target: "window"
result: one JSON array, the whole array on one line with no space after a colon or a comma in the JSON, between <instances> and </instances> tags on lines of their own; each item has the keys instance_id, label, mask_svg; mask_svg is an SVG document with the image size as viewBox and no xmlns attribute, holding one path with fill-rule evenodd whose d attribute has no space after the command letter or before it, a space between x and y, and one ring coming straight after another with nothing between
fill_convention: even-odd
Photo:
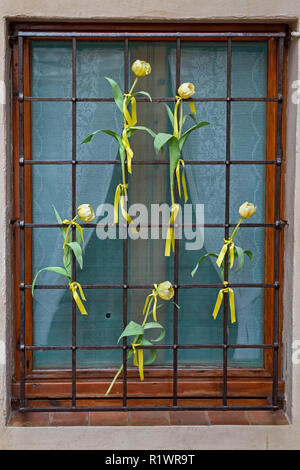
<instances>
[{"instance_id":1,"label":"window","mask_svg":"<svg viewBox=\"0 0 300 470\"><path fill-rule=\"evenodd\" d=\"M184 408L279 407L282 398L283 382L280 378L280 304L282 233L282 154L284 127L284 50L285 28L277 25L236 27L148 25L110 25L95 27L57 25L44 30L37 25L16 25L13 30L14 149L15 203L14 229L16 272L16 366L13 393L23 409L41 406L64 409L86 406L90 408L172 406ZM150 62L155 73L150 75L146 86L154 101L138 99L140 122L156 131L168 131L163 102L172 102L180 82L193 81L197 90L194 101L198 115L213 124L191 137L184 153L189 192L192 202L205 204L205 242L201 252L185 251L184 240L177 241L175 255L164 259L164 240L99 240L96 235L96 223L86 225L85 269L76 271L76 278L88 293L88 317L81 316L61 278L46 273L39 280L34 300L31 296L32 274L42 267L59 263L62 255L57 247L58 225L52 210L52 202L63 216L70 217L79 203L88 202L94 206L113 201L114 190L120 179L117 149L105 134L84 147L79 144L94 129L119 127L122 123L112 101L110 88L103 77L112 77L127 91L132 80L130 65L138 57ZM216 249L215 244L228 236L230 228L236 224L236 211L243 200L252 200L259 208L255 223L247 223L241 235L244 244L252 247L256 259L239 277L230 279L235 291L238 320L234 326L227 322L228 307L214 322L212 312L221 283L213 264L203 265L200 277L191 278L190 273L200 255ZM153 283L169 279L175 286L175 301L181 308L171 305L160 315L168 333L160 345L157 363L145 369L145 381L140 383L136 369L126 362L126 344L116 346L122 324L135 320ZM141 134L134 139L135 154L130 189L130 203L163 203L168 195L168 155L155 155L151 138ZM125 371L108 399L104 394L118 366L123 362Z\"/></svg>"}]
</instances>

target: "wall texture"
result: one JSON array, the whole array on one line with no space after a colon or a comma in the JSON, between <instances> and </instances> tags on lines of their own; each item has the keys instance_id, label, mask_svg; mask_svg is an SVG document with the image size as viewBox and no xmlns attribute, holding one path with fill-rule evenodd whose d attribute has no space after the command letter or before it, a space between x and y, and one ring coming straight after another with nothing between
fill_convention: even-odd
<instances>
[{"instance_id":1,"label":"wall texture","mask_svg":"<svg viewBox=\"0 0 300 470\"><path fill-rule=\"evenodd\" d=\"M288 59L287 154L285 216L289 223L285 233L284 342L284 363L287 388L288 410L292 423L288 426L217 426L211 427L197 426L156 427L154 433L150 427L104 427L87 427L83 431L79 428L54 428L20 428L7 426L6 422L9 411L10 378L12 367L12 310L10 250L11 246L9 223L11 216L11 175L10 52L7 37L7 26L11 20L82 21L133 21L254 22L279 22L288 23L297 31L300 14L300 3L293 0L240 0L212 0L208 2L203 0L115 0L67 0L63 2L56 0L0 0L0 212L2 216L0 220L0 335L0 449L144 449L149 445L153 449L300 449L300 365L292 365L292 342L300 338L300 291L298 287L300 279L300 119L296 104L292 103L291 95L296 91L292 87L296 80L300 80L299 57L300 39L292 39Z\"/></svg>"}]
</instances>

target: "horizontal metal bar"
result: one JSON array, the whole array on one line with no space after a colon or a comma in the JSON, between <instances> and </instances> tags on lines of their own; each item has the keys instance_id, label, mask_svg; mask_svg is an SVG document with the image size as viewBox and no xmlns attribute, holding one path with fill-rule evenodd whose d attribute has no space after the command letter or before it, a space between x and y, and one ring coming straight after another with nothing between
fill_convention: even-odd
<instances>
[{"instance_id":1,"label":"horizontal metal bar","mask_svg":"<svg viewBox=\"0 0 300 470\"><path fill-rule=\"evenodd\" d=\"M27 228L59 228L64 226L67 224L59 224L25 223L22 221L15 220L10 223L16 227ZM286 221L277 221L273 223L255 223L240 224L240 227L246 228L277 228L280 226L286 225ZM191 228L203 227L204 228L215 228L234 227L237 225L232 223L228 224L207 224L175 224L175 227L180 228L186 227ZM81 227L86 228L100 228L119 227L123 227L126 225L114 224L81 224ZM162 228L172 226L174 226L174 224L139 224L139 227L142 228L148 227L149 228Z\"/></svg>"},{"instance_id":2,"label":"horizontal metal bar","mask_svg":"<svg viewBox=\"0 0 300 470\"><path fill-rule=\"evenodd\" d=\"M27 160L21 159L20 165L75 165L120 165L120 160L76 160L76 163L71 160ZM269 164L273 165L278 164L278 160L233 160L229 161L221 160L184 160L185 165L269 165ZM151 166L160 165L169 165L169 160L141 160L139 161L133 161L131 165L147 165Z\"/></svg>"},{"instance_id":3,"label":"horizontal metal bar","mask_svg":"<svg viewBox=\"0 0 300 470\"><path fill-rule=\"evenodd\" d=\"M224 349L228 348L233 349L277 349L279 345L275 344L218 344L193 344L187 345L176 344L172 345L153 345L143 346L142 349L208 349ZM84 346L78 346L80 345L72 346L42 346L24 345L20 345L21 350L44 351L59 350L122 350L126 349L130 351L131 347L130 345L124 346L111 345L103 346L92 345Z\"/></svg>"},{"instance_id":4,"label":"horizontal metal bar","mask_svg":"<svg viewBox=\"0 0 300 470\"><path fill-rule=\"evenodd\" d=\"M23 96L18 96L19 100L22 100L32 102L75 102L73 101L82 102L114 102L114 99L110 97L78 97L74 98L70 97L45 97ZM191 100L187 101L196 102L225 102L229 101L240 102L277 102L282 98L274 97L210 97L196 97ZM177 98L169 97L153 97L151 102L175 102ZM138 98L137 96L136 101L139 102L149 102L149 98Z\"/></svg>"},{"instance_id":5,"label":"horizontal metal bar","mask_svg":"<svg viewBox=\"0 0 300 470\"><path fill-rule=\"evenodd\" d=\"M53 38L57 37L74 38L121 38L119 39L128 38L175 38L204 38L213 37L220 38L241 38L245 37L266 38L286 37L286 32L71 32L63 31L59 32L45 31L18 31L16 36L21 37Z\"/></svg>"},{"instance_id":6,"label":"horizontal metal bar","mask_svg":"<svg viewBox=\"0 0 300 470\"><path fill-rule=\"evenodd\" d=\"M82 289L134 289L153 289L153 285L149 284L150 285L86 285L82 284ZM228 283L228 287L237 288L243 287L252 288L279 288L279 282L273 283ZM182 284L174 286L176 289L179 288L224 288L224 285L220 283L218 284ZM34 289L69 289L69 285L35 285ZM32 284L20 284L19 289L32 289Z\"/></svg>"},{"instance_id":7,"label":"horizontal metal bar","mask_svg":"<svg viewBox=\"0 0 300 470\"><path fill-rule=\"evenodd\" d=\"M195 406L163 406L149 406L145 407L139 406L115 406L117 407L109 406L91 406L93 407L85 406L78 406L72 407L68 406L52 407L31 407L27 406L25 407L19 408L19 411L34 411L47 412L78 411L125 411L173 411L195 411L199 410L206 411L212 410L210 411L243 410L247 411L254 410L277 410L280 408L277 406L268 405L264 406L252 405L242 406ZM247 398L252 399L252 396ZM254 396L253 399L257 399ZM103 397L100 399L104 399Z\"/></svg>"}]
</instances>

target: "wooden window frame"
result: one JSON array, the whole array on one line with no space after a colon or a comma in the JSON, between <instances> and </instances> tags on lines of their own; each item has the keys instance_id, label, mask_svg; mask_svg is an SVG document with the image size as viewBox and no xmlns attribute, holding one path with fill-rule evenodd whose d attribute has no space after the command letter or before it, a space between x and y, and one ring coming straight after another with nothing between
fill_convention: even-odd
<instances>
[{"instance_id":1,"label":"wooden window frame","mask_svg":"<svg viewBox=\"0 0 300 470\"><path fill-rule=\"evenodd\" d=\"M260 41L259 32L286 32L286 26L275 24L264 25L256 24L232 25L222 24L85 24L20 23L12 25L11 31L12 37L13 139L14 197L13 235L15 322L15 368L12 386L12 397L18 402L20 394L21 355L19 346L21 325L20 312L20 230L20 197L19 174L20 170L19 139L19 117L18 46L13 37L20 31L121 32L196 32L247 32L258 33L257 37L234 38L231 40ZM228 368L227 387L228 403L241 406L252 404L259 406L269 405L272 394L273 354L272 349L264 349L264 368ZM26 388L26 398L39 406L52 405L54 401L59 407L69 403L72 390L72 370L33 370L33 350L27 350L25 354ZM178 368L178 403L218 405L222 400L223 368L209 369L194 368L184 369ZM145 381L140 383L136 369L127 369L128 402L133 406L143 403L168 404L172 402L172 369L153 367L145 370ZM104 394L116 371L115 368L98 370L76 369L76 397L81 403L104 406L113 403L104 398ZM277 61L278 53L276 40L272 37L266 39L268 45L268 72L267 97L277 97ZM276 148L276 102L267 101L267 111L266 160L275 160ZM274 224L275 203L274 199L276 166L266 164L266 224ZM273 283L274 275L274 233L272 228L265 228L265 283ZM265 289L265 305L264 344L273 343L273 288ZM30 101L24 101L24 160L31 160L31 142ZM32 205L31 196L31 165L24 165L25 182L25 223L31 223ZM24 96L30 96L30 36L24 39ZM32 345L33 337L32 328L32 299L30 289L25 290L25 300L26 304L25 319L26 325L31 327L26 329L25 344ZM281 405L284 391L284 382L281 378L281 335L282 313L281 303L282 289L280 289L279 330L278 390ZM25 284L31 285L32 279L31 250L25 252ZM114 405L121 405L123 385L120 379L116 384L111 395ZM285 160L285 99L282 108L282 131L283 165ZM283 278L283 234L281 229L280 234L280 286ZM286 67L287 47L284 49L283 97L286 95ZM28 228L25 232L25 245L30 248L32 241L32 230ZM281 220L283 220L283 187L284 171L281 171ZM155 400L146 396L157 396ZM200 38L205 41L213 38ZM188 40L193 40L192 35Z\"/></svg>"}]
</instances>

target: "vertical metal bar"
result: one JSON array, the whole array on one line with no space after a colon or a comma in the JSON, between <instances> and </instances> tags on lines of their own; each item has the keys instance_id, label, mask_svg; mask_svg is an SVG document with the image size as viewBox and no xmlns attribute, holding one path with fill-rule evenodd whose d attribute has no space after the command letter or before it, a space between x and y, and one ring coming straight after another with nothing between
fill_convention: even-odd
<instances>
[{"instance_id":1,"label":"vertical metal bar","mask_svg":"<svg viewBox=\"0 0 300 470\"><path fill-rule=\"evenodd\" d=\"M225 179L226 177L225 194L225 239L228 239L229 235L230 207L230 172L231 140L231 69L232 47L232 42L230 38L228 38L227 43L227 91L226 114L226 172ZM228 294L225 293L224 298L223 332L223 405L227 407L227 382L228 360L228 335L227 331L228 325ZM224 280L226 283L229 279L228 262L228 250L224 260Z\"/></svg>"},{"instance_id":2,"label":"vertical metal bar","mask_svg":"<svg viewBox=\"0 0 300 470\"><path fill-rule=\"evenodd\" d=\"M77 95L76 72L76 39L74 36L72 39L72 218L76 217L76 146L76 99ZM72 407L76 407L76 303L72 297ZM76 281L76 261L73 251L72 254L72 282ZM72 225L72 241L76 241L76 227Z\"/></svg>"},{"instance_id":3,"label":"vertical metal bar","mask_svg":"<svg viewBox=\"0 0 300 470\"><path fill-rule=\"evenodd\" d=\"M127 220L124 227L123 248L123 328L125 328L127 324L127 308L128 292L127 288L128 280L128 251L127 228ZM125 336L123 339L123 407L127 406L127 339ZM129 84L129 70L128 66L129 54L129 42L127 37L124 41L124 92L128 94ZM127 170L126 172L126 180L127 178Z\"/></svg>"},{"instance_id":4,"label":"vertical metal bar","mask_svg":"<svg viewBox=\"0 0 300 470\"><path fill-rule=\"evenodd\" d=\"M173 320L173 406L177 406L178 388L178 322L178 310L176 305L178 305L178 275L179 253L179 241L176 235L176 228L174 228L175 238L174 266L174 285L175 293L174 297ZM180 38L177 38L176 43L176 95L180 84L181 53L181 42ZM176 186L174 197L176 202L178 202L178 191Z\"/></svg>"},{"instance_id":5,"label":"vertical metal bar","mask_svg":"<svg viewBox=\"0 0 300 470\"><path fill-rule=\"evenodd\" d=\"M278 406L278 367L279 345L279 303L280 299L279 292L280 251L280 233L281 225L279 225L281 208L281 174L282 152L282 113L283 91L283 67L284 45L284 38L280 38L278 46L278 92L277 111L276 134L276 162L277 160L275 178L275 207L274 214L276 223L274 234L274 283L278 285L274 290L273 332L273 377L272 406Z\"/></svg>"},{"instance_id":6,"label":"vertical metal bar","mask_svg":"<svg viewBox=\"0 0 300 470\"><path fill-rule=\"evenodd\" d=\"M20 407L23 408L26 406L26 386L25 382L26 378L26 356L25 343L26 339L25 310L25 238L24 220L25 216L25 191L24 150L25 150L24 143L24 48L23 37L18 37L18 69L19 91L19 172L20 200L20 288L20 358L21 362L20 375Z\"/></svg>"}]
</instances>

